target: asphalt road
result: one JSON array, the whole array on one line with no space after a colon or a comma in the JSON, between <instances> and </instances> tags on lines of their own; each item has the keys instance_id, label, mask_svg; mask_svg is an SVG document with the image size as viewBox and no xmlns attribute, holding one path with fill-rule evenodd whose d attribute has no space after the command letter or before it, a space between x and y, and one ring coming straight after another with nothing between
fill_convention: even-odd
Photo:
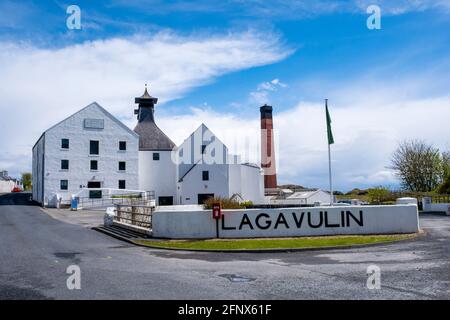
<instances>
[{"instance_id":1,"label":"asphalt road","mask_svg":"<svg viewBox=\"0 0 450 320\"><path fill-rule=\"evenodd\" d=\"M256 254L193 253L157 250L132 246L82 226L62 222L49 216L37 206L24 205L29 203L29 194L0 195L0 299L375 299L450 299L450 217L442 216L421 217L421 226L426 230L427 235L411 241L365 248L286 253ZM68 290L66 283L68 276L65 271L69 265L79 265L81 272L81 290ZM369 290L366 286L367 277L366 270L369 265L377 265L381 270L381 290Z\"/></svg>"}]
</instances>

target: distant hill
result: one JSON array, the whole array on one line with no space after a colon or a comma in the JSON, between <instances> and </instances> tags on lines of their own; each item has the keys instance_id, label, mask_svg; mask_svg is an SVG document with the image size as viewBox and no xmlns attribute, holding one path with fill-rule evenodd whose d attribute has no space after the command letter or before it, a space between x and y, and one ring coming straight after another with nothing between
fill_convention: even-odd
<instances>
[{"instance_id":1,"label":"distant hill","mask_svg":"<svg viewBox=\"0 0 450 320\"><path fill-rule=\"evenodd\" d=\"M277 187L283 189L300 190L309 190L312 188L306 188L300 185L292 184L286 184L282 185L280 185Z\"/></svg>"}]
</instances>

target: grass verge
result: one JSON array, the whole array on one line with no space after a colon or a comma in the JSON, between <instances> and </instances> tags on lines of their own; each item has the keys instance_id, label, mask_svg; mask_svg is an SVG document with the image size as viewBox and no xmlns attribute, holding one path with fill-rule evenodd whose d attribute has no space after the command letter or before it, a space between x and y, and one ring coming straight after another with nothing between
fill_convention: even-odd
<instances>
[{"instance_id":1,"label":"grass verge","mask_svg":"<svg viewBox=\"0 0 450 320\"><path fill-rule=\"evenodd\" d=\"M240 239L226 240L222 239L202 240L134 240L137 244L161 248L171 248L191 250L259 250L282 249L299 249L347 246L371 244L391 242L396 241L414 238L417 234L399 234L397 235L375 235L353 236L334 236L312 237L290 238L262 239Z\"/></svg>"}]
</instances>

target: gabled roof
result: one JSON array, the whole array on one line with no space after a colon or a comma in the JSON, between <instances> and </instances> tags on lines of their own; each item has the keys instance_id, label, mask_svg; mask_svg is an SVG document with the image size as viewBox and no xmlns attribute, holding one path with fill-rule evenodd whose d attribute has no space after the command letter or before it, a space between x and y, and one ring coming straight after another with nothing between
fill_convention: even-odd
<instances>
[{"instance_id":1,"label":"gabled roof","mask_svg":"<svg viewBox=\"0 0 450 320\"><path fill-rule=\"evenodd\" d=\"M77 114L80 113L89 108L97 108L114 122L116 123L126 131L134 136L138 137L138 135L124 124L116 118L110 113L100 105L96 102L92 102L92 103L86 106L78 111L52 126L43 132L42 134L33 147L33 150L39 140L46 134L44 133L46 133L59 125Z\"/></svg>"},{"instance_id":2,"label":"gabled roof","mask_svg":"<svg viewBox=\"0 0 450 320\"><path fill-rule=\"evenodd\" d=\"M313 190L305 191L295 192L291 195L286 198L290 199L306 199L320 192L322 192L329 193L320 189L319 189L315 190Z\"/></svg>"},{"instance_id":3,"label":"gabled roof","mask_svg":"<svg viewBox=\"0 0 450 320\"><path fill-rule=\"evenodd\" d=\"M226 145L207 127L203 122L199 127L192 132L178 147L179 148L187 141L192 139L192 138L200 129L202 132L202 137L204 132L208 131L211 133L211 137L213 137L224 146L228 152L228 149Z\"/></svg>"}]
</instances>

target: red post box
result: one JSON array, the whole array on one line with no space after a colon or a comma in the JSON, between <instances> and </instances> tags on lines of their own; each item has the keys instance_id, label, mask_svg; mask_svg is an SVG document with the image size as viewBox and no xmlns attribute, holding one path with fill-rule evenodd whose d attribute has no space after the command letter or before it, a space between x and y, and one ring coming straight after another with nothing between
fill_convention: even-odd
<instances>
[{"instance_id":1,"label":"red post box","mask_svg":"<svg viewBox=\"0 0 450 320\"><path fill-rule=\"evenodd\" d=\"M215 219L220 219L222 217L221 204L219 203L214 203L212 207L212 212L214 220Z\"/></svg>"}]
</instances>

